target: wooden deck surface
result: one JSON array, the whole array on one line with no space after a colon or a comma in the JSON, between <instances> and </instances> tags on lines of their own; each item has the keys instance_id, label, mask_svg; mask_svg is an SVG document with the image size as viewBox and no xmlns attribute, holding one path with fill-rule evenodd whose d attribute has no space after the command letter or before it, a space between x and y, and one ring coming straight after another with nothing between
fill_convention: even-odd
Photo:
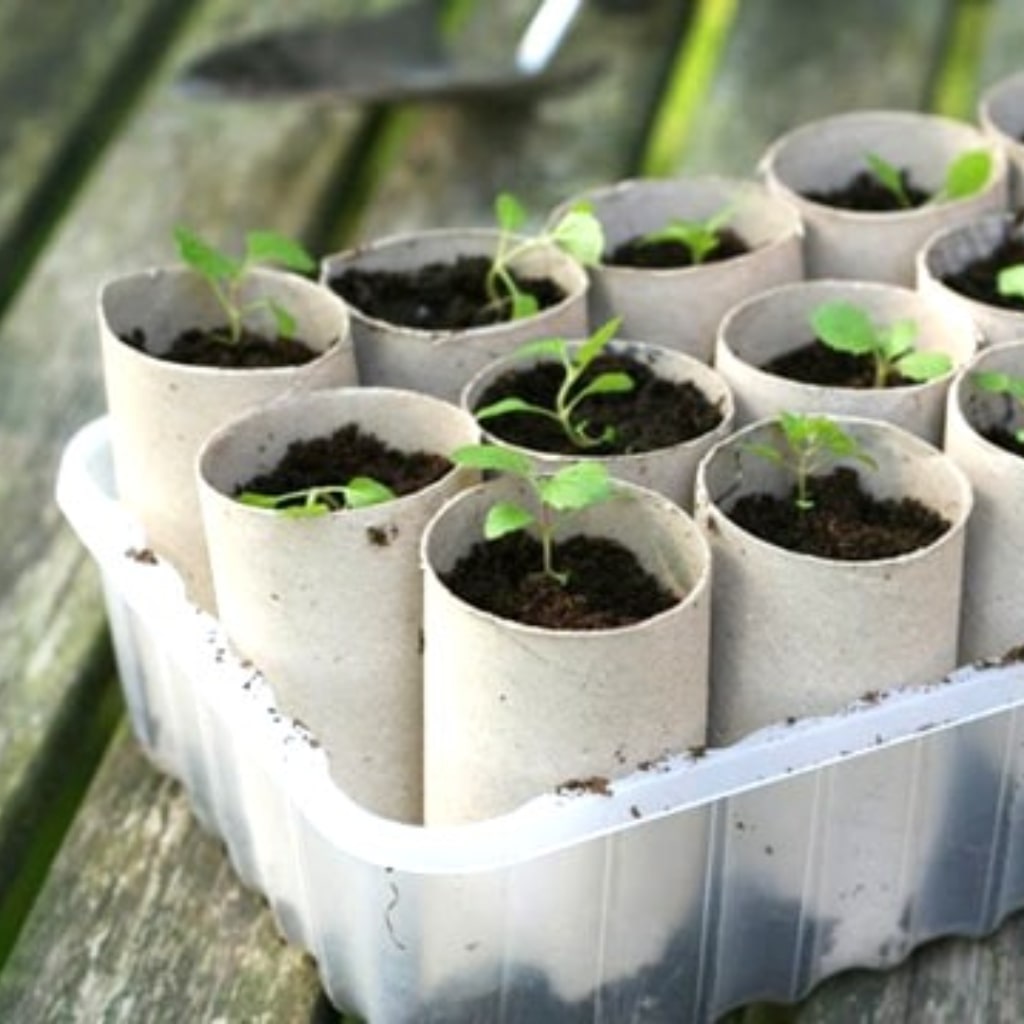
<instances>
[{"instance_id":1,"label":"wooden deck surface","mask_svg":"<svg viewBox=\"0 0 1024 1024\"><path fill-rule=\"evenodd\" d=\"M150 768L123 726L97 573L55 508L51 494L61 449L72 433L104 408L94 307L98 284L122 271L171 260L171 226L184 221L229 245L255 225L299 235L321 252L411 226L488 224L494 193L511 188L539 218L556 202L585 187L643 173L750 173L771 138L800 121L855 107L915 107L971 117L978 88L1024 63L1024 13L1017 0L860 0L637 0L632 4L590 0L560 59L598 54L606 68L585 87L530 107L415 105L370 108L330 102L199 100L173 85L183 62L214 43L262 27L391 6L350 0L139 0L134 3L8 0L0 14L0 465L0 970L0 1022L325 1021L339 1018L322 996L311 960L280 941L261 899L239 886L219 845L196 826L179 787ZM732 1015L733 1022L1014 1022L1024 1017L1024 920L1018 915L987 941L944 941L920 951L899 970L834 978L796 1008L755 1007ZM500 53L535 6L525 0L450 3L464 42Z\"/></svg>"}]
</instances>

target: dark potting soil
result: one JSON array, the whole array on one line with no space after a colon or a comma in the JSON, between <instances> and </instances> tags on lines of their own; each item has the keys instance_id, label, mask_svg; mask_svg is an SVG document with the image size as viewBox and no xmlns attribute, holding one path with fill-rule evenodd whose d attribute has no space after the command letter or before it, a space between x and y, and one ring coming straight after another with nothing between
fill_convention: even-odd
<instances>
[{"instance_id":1,"label":"dark potting soil","mask_svg":"<svg viewBox=\"0 0 1024 1024\"><path fill-rule=\"evenodd\" d=\"M601 373L627 372L635 384L630 392L589 396L577 408L577 419L586 421L588 434L599 437L608 425L616 430L612 441L586 449L587 454L599 455L644 452L680 443L708 432L722 421L722 412L718 404L712 402L691 382L673 382L657 377L647 365L629 356L602 354L589 365L578 386L583 386ZM477 409L513 395L545 408L554 408L556 394L564 378L562 364L544 361L530 368L509 370L490 384L477 402ZM580 454L557 423L536 414L513 413L484 421L487 429L508 442L539 451L569 454Z\"/></svg>"},{"instance_id":2,"label":"dark potting soil","mask_svg":"<svg viewBox=\"0 0 1024 1024\"><path fill-rule=\"evenodd\" d=\"M422 451L404 452L389 446L373 433L363 431L355 423L349 423L327 436L294 442L290 444L281 460L271 472L256 476L239 487L236 492L250 491L273 496L316 487L345 485L355 476L364 476L386 485L398 496L418 491L443 476L452 466L444 456Z\"/></svg>"},{"instance_id":3,"label":"dark potting soil","mask_svg":"<svg viewBox=\"0 0 1024 1024\"><path fill-rule=\"evenodd\" d=\"M761 368L766 372L798 382L828 386L868 389L875 387L875 359L869 354L853 354L835 350L817 339L807 343L769 360ZM885 387L907 386L916 383L897 373L891 373L886 380Z\"/></svg>"},{"instance_id":4,"label":"dark potting soil","mask_svg":"<svg viewBox=\"0 0 1024 1024\"><path fill-rule=\"evenodd\" d=\"M641 236L636 236L620 244L601 259L604 264L651 269L662 269L693 266L691 251L684 243L672 240L644 243ZM750 246L738 233L730 229L724 229L718 232L719 244L704 257L703 263L714 263L750 253Z\"/></svg>"},{"instance_id":5,"label":"dark potting soil","mask_svg":"<svg viewBox=\"0 0 1024 1024\"><path fill-rule=\"evenodd\" d=\"M794 490L784 498L762 493L745 495L727 513L734 522L764 540L795 552L840 560L856 561L886 558L908 553L933 543L949 528L951 523L915 499L875 499L862 489L857 471L842 466L827 474L812 476L809 489L814 506L807 510L797 509Z\"/></svg>"},{"instance_id":6,"label":"dark potting soil","mask_svg":"<svg viewBox=\"0 0 1024 1024\"><path fill-rule=\"evenodd\" d=\"M543 574L541 542L521 531L492 541L477 541L443 578L445 585L466 602L498 616L551 629L594 630L624 626L651 617L677 604L680 599L640 566L633 554L615 540L578 535L556 545L553 558L556 570L570 574L564 586Z\"/></svg>"},{"instance_id":7,"label":"dark potting soil","mask_svg":"<svg viewBox=\"0 0 1024 1024\"><path fill-rule=\"evenodd\" d=\"M121 338L126 344L161 360L179 364L231 369L270 368L302 365L318 357L319 353L300 340L282 337L272 338L244 328L239 342L225 341L223 335L196 328L183 331L174 341L167 351L157 354L148 349L144 332L137 328Z\"/></svg>"},{"instance_id":8,"label":"dark potting soil","mask_svg":"<svg viewBox=\"0 0 1024 1024\"><path fill-rule=\"evenodd\" d=\"M1007 236L987 254L973 259L956 272L945 275L940 279L950 288L970 298L990 305L1018 311L1024 311L1024 299L999 293L997 283L999 272L1004 268L1024 262L1024 239Z\"/></svg>"},{"instance_id":9,"label":"dark potting soil","mask_svg":"<svg viewBox=\"0 0 1024 1024\"><path fill-rule=\"evenodd\" d=\"M391 323L424 330L452 330L483 326L506 321L510 318L510 304L506 302L496 305L489 300L485 285L490 262L488 258L463 256L450 263L431 263L407 272L348 269L327 281L331 289L366 315ZM518 287L533 296L542 310L565 299L565 294L556 283L548 279L522 278L513 274Z\"/></svg>"},{"instance_id":10,"label":"dark potting soil","mask_svg":"<svg viewBox=\"0 0 1024 1024\"><path fill-rule=\"evenodd\" d=\"M1013 454L1024 457L1024 445L1017 438L1015 432L1001 427L994 427L981 432L984 438L999 447Z\"/></svg>"},{"instance_id":11,"label":"dark potting soil","mask_svg":"<svg viewBox=\"0 0 1024 1024\"><path fill-rule=\"evenodd\" d=\"M828 206L860 212L888 212L906 210L891 190L880 183L874 174L865 169L857 173L842 186L829 190L803 192L805 198ZM901 169L900 177L912 207L918 207L930 200L930 193L912 184L906 170Z\"/></svg>"}]
</instances>

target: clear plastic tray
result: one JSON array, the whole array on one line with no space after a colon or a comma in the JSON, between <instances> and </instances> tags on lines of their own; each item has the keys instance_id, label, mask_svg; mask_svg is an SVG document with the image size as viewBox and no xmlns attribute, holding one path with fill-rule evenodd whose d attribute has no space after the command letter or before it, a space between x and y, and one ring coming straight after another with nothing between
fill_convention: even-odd
<instances>
[{"instance_id":1,"label":"clear plastic tray","mask_svg":"<svg viewBox=\"0 0 1024 1024\"><path fill-rule=\"evenodd\" d=\"M609 794L546 795L497 820L450 828L419 828L383 820L363 810L330 782L323 753L308 734L277 712L267 682L233 655L217 623L185 600L180 579L167 564L140 557L146 538L115 501L105 419L82 429L66 448L58 483L58 503L101 569L126 699L137 738L160 767L184 780L199 820L225 840L240 878L266 895L286 936L313 954L331 1000L377 1024L477 1021L536 1024L576 1021L705 1021L751 1000L796 1001L825 976L852 966L889 966L937 935L983 935L1024 902L1024 664L967 668L929 687L871 696L839 715L769 728L728 749L674 759L615 782Z\"/></svg>"}]
</instances>

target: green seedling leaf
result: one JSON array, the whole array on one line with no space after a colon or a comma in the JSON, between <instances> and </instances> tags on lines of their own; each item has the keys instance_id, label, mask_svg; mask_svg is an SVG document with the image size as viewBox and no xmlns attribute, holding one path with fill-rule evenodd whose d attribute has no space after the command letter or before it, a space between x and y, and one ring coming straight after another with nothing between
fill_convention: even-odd
<instances>
[{"instance_id":1,"label":"green seedling leaf","mask_svg":"<svg viewBox=\"0 0 1024 1024\"><path fill-rule=\"evenodd\" d=\"M944 353L934 352L911 352L896 361L896 368L903 377L916 382L925 382L936 379L950 372L953 366L951 358Z\"/></svg>"},{"instance_id":2,"label":"green seedling leaf","mask_svg":"<svg viewBox=\"0 0 1024 1024\"><path fill-rule=\"evenodd\" d=\"M582 264L589 266L597 265L600 261L605 243L603 228L589 206L581 204L568 211L555 225L551 232L551 239L557 246Z\"/></svg>"},{"instance_id":3,"label":"green seedling leaf","mask_svg":"<svg viewBox=\"0 0 1024 1024\"><path fill-rule=\"evenodd\" d=\"M492 445L477 444L460 447L451 454L451 460L457 464L485 471L504 473L529 478L533 472L533 466L529 458L518 452Z\"/></svg>"},{"instance_id":4,"label":"green seedling leaf","mask_svg":"<svg viewBox=\"0 0 1024 1024\"><path fill-rule=\"evenodd\" d=\"M678 218L670 220L664 227L641 236L641 243L656 244L664 242L675 242L686 246L694 265L701 265L719 245L721 241L720 233L735 213L732 203L702 221Z\"/></svg>"},{"instance_id":5,"label":"green seedling leaf","mask_svg":"<svg viewBox=\"0 0 1024 1024\"><path fill-rule=\"evenodd\" d=\"M294 338L296 326L294 318L278 301L266 295L249 303L242 303L241 292L246 276L256 264L266 262L280 264L291 270L312 270L315 266L314 260L298 244L271 231L252 231L246 237L245 257L240 261L227 256L183 226L177 226L173 232L182 260L206 279L227 321L227 331L211 331L211 337L222 337L228 343L237 344L243 337L244 320L247 314L263 309L273 317L278 335L285 338Z\"/></svg>"},{"instance_id":6,"label":"green seedling leaf","mask_svg":"<svg viewBox=\"0 0 1024 1024\"><path fill-rule=\"evenodd\" d=\"M633 380L627 373L617 371L600 374L578 392L577 400L591 395L602 394L625 393L632 391L635 385Z\"/></svg>"},{"instance_id":7,"label":"green seedling leaf","mask_svg":"<svg viewBox=\"0 0 1024 1024\"><path fill-rule=\"evenodd\" d=\"M981 390L997 394L1005 395L1015 400L1020 406L1024 407L1024 377L1017 376L997 371L974 372L971 376L972 383ZM1024 427L1014 431L1013 435L1018 444L1024 445Z\"/></svg>"},{"instance_id":8,"label":"green seedling leaf","mask_svg":"<svg viewBox=\"0 0 1024 1024\"><path fill-rule=\"evenodd\" d=\"M1024 377L1013 376L1004 372L991 371L972 373L971 378L972 383L980 389L989 392L999 394L1005 394L1024 401Z\"/></svg>"},{"instance_id":9,"label":"green seedling leaf","mask_svg":"<svg viewBox=\"0 0 1024 1024\"><path fill-rule=\"evenodd\" d=\"M902 175L899 169L875 153L866 153L865 159L872 173L883 186L894 195L900 206L909 208L912 204L904 185Z\"/></svg>"},{"instance_id":10,"label":"green seedling leaf","mask_svg":"<svg viewBox=\"0 0 1024 1024\"><path fill-rule=\"evenodd\" d=\"M875 351L878 340L876 331L869 317L860 307L848 302L837 301L820 305L813 311L810 319L812 327L820 340L833 349L852 354L867 354Z\"/></svg>"},{"instance_id":11,"label":"green seedling leaf","mask_svg":"<svg viewBox=\"0 0 1024 1024\"><path fill-rule=\"evenodd\" d=\"M280 503L280 497L257 492L247 491L243 491L236 496L235 500L244 505L272 510L278 508Z\"/></svg>"},{"instance_id":12,"label":"green seedling leaf","mask_svg":"<svg viewBox=\"0 0 1024 1024\"><path fill-rule=\"evenodd\" d=\"M944 185L933 201L954 200L968 197L980 191L988 181L991 173L992 161L991 154L986 150L980 149L964 152L953 161L948 168Z\"/></svg>"},{"instance_id":13,"label":"green seedling leaf","mask_svg":"<svg viewBox=\"0 0 1024 1024\"><path fill-rule=\"evenodd\" d=\"M261 264L275 264L290 270L305 273L313 271L316 267L316 263L312 256L297 242L277 233L263 230L257 230L248 233L246 237L246 249L245 260L248 265Z\"/></svg>"},{"instance_id":14,"label":"green seedling leaf","mask_svg":"<svg viewBox=\"0 0 1024 1024\"><path fill-rule=\"evenodd\" d=\"M609 426L600 435L594 436L588 430L587 421L578 414L579 404L590 395L624 393L633 389L635 383L628 374L618 371L599 374L591 380L584 382L584 373L614 336L621 322L620 318L614 318L601 326L571 355L567 341L559 338L543 339L528 343L517 350L517 355L524 357L545 357L557 359L563 367L563 377L551 408L540 407L516 396L511 396L474 412L478 419L492 418L510 413L532 413L558 422L569 441L579 449L593 448L614 439L614 429Z\"/></svg>"},{"instance_id":15,"label":"green seedling leaf","mask_svg":"<svg viewBox=\"0 0 1024 1024\"><path fill-rule=\"evenodd\" d=\"M527 510L515 503L506 501L498 501L488 511L484 525L484 535L487 540L495 540L499 538L526 528L535 522L535 517Z\"/></svg>"},{"instance_id":16,"label":"green seedling leaf","mask_svg":"<svg viewBox=\"0 0 1024 1024\"><path fill-rule=\"evenodd\" d=\"M777 464L784 464L784 458L783 453L776 448L770 445L761 443L747 443L742 446L744 450L749 452L759 458Z\"/></svg>"},{"instance_id":17,"label":"green seedling leaf","mask_svg":"<svg viewBox=\"0 0 1024 1024\"><path fill-rule=\"evenodd\" d=\"M785 466L793 475L795 482L795 505L801 512L812 508L814 503L809 493L809 481L812 475L837 459L852 458L870 468L877 468L875 462L855 438L828 417L804 415L782 411L777 421L781 431L781 445L769 445L758 443L744 445L745 450L772 463Z\"/></svg>"},{"instance_id":18,"label":"green seedling leaf","mask_svg":"<svg viewBox=\"0 0 1024 1024\"><path fill-rule=\"evenodd\" d=\"M545 504L558 511L576 511L609 499L613 493L607 468L603 464L595 462L582 462L568 466L552 476L542 480L540 484L540 497Z\"/></svg>"},{"instance_id":19,"label":"green seedling leaf","mask_svg":"<svg viewBox=\"0 0 1024 1024\"><path fill-rule=\"evenodd\" d=\"M341 506L331 501L330 493L333 488L311 488L307 491L293 492L281 495L268 495L255 492L243 492L237 496L236 500L245 505L266 509L288 518L312 518L325 515Z\"/></svg>"},{"instance_id":20,"label":"green seedling leaf","mask_svg":"<svg viewBox=\"0 0 1024 1024\"><path fill-rule=\"evenodd\" d=\"M314 517L344 508L352 509L363 508L393 500L396 496L389 487L368 477L354 477L346 485L333 485L315 486L300 490L277 495L269 495L245 490L235 498L243 504L275 511L292 518Z\"/></svg>"},{"instance_id":21,"label":"green seedling leaf","mask_svg":"<svg viewBox=\"0 0 1024 1024\"><path fill-rule=\"evenodd\" d=\"M686 247L694 264L701 264L719 244L718 234L701 223L674 219L662 228L645 234L640 241L645 244L656 244L668 242L676 242Z\"/></svg>"},{"instance_id":22,"label":"green seedling leaf","mask_svg":"<svg viewBox=\"0 0 1024 1024\"><path fill-rule=\"evenodd\" d=\"M560 338L548 338L528 342L516 349L514 354L519 357L526 358L541 356L547 356L562 359L567 349L567 341Z\"/></svg>"},{"instance_id":23,"label":"green seedling leaf","mask_svg":"<svg viewBox=\"0 0 1024 1024\"><path fill-rule=\"evenodd\" d=\"M496 198L495 203L495 214L497 222L502 231L513 232L519 229L526 221L527 217L525 209L515 196L507 192L500 192Z\"/></svg>"},{"instance_id":24,"label":"green seedling leaf","mask_svg":"<svg viewBox=\"0 0 1024 1024\"><path fill-rule=\"evenodd\" d=\"M997 276L997 289L1000 295L1014 297L1024 300L1024 264L1016 264L1001 269Z\"/></svg>"},{"instance_id":25,"label":"green seedling leaf","mask_svg":"<svg viewBox=\"0 0 1024 1024\"><path fill-rule=\"evenodd\" d=\"M600 224L585 204L577 204L553 225L534 237L520 238L514 235L526 221L526 213L519 201L509 193L501 192L495 200L495 212L500 234L485 281L489 305L510 313L514 320L535 315L539 308L536 298L525 293L517 284L511 268L518 259L535 248L546 245L555 245L581 263L591 264L599 262L604 242Z\"/></svg>"},{"instance_id":26,"label":"green seedling leaf","mask_svg":"<svg viewBox=\"0 0 1024 1024\"><path fill-rule=\"evenodd\" d=\"M896 373L907 379L920 382L933 379L948 372L952 366L952 360L945 353L922 353L915 350L914 343L918 330L917 324L911 320L897 321L887 327L875 325L866 312L854 304L842 301L823 304L812 311L810 321L819 339L834 350L856 355L870 355L874 360L874 387L884 387Z\"/></svg>"},{"instance_id":27,"label":"green seedling leaf","mask_svg":"<svg viewBox=\"0 0 1024 1024\"><path fill-rule=\"evenodd\" d=\"M497 500L486 513L483 529L485 539L492 541L535 524L542 550L542 573L563 585L568 581L566 574L558 572L553 565L554 536L559 520L582 509L612 496L613 492L606 468L599 463L579 463L568 466L552 476L545 476L538 473L529 459L519 453L486 445L469 445L458 449L450 455L453 462L480 469L510 473L525 480L532 492L537 508L536 513L513 501Z\"/></svg>"},{"instance_id":28,"label":"green seedling leaf","mask_svg":"<svg viewBox=\"0 0 1024 1024\"><path fill-rule=\"evenodd\" d=\"M510 295L512 306L512 319L518 320L533 316L539 311L539 304L536 298L531 294L517 289Z\"/></svg>"},{"instance_id":29,"label":"green seedling leaf","mask_svg":"<svg viewBox=\"0 0 1024 1024\"><path fill-rule=\"evenodd\" d=\"M343 489L346 505L352 509L360 509L384 503L395 499L396 495L392 489L380 482L366 476L358 476L352 478Z\"/></svg>"},{"instance_id":30,"label":"green seedling leaf","mask_svg":"<svg viewBox=\"0 0 1024 1024\"><path fill-rule=\"evenodd\" d=\"M548 415L549 411L519 398L514 396L500 400L482 408L474 409L473 414L477 420L484 420L514 413L539 414Z\"/></svg>"},{"instance_id":31,"label":"green seedling leaf","mask_svg":"<svg viewBox=\"0 0 1024 1024\"><path fill-rule=\"evenodd\" d=\"M267 298L266 304L274 320L276 332L280 338L290 339L295 336L297 325L295 317L277 301Z\"/></svg>"},{"instance_id":32,"label":"green seedling leaf","mask_svg":"<svg viewBox=\"0 0 1024 1024\"><path fill-rule=\"evenodd\" d=\"M615 336L621 324L621 317L615 317L599 327L590 336L579 348L575 357L576 365L582 370L589 366Z\"/></svg>"},{"instance_id":33,"label":"green seedling leaf","mask_svg":"<svg viewBox=\"0 0 1024 1024\"><path fill-rule=\"evenodd\" d=\"M231 279L241 272L242 263L229 257L215 248L184 226L180 225L174 228L174 236L180 257L186 264L209 280L226 281Z\"/></svg>"},{"instance_id":34,"label":"green seedling leaf","mask_svg":"<svg viewBox=\"0 0 1024 1024\"><path fill-rule=\"evenodd\" d=\"M877 330L878 345L882 355L890 361L894 361L912 351L917 334L917 326L914 321L902 320L894 323L888 328L881 328Z\"/></svg>"}]
</instances>

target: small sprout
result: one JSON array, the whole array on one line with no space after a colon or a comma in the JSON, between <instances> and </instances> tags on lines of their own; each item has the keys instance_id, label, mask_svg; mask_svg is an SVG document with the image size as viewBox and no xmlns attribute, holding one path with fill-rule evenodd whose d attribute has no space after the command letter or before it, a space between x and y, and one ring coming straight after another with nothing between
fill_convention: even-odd
<instances>
[{"instance_id":1,"label":"small sprout","mask_svg":"<svg viewBox=\"0 0 1024 1024\"><path fill-rule=\"evenodd\" d=\"M580 402L592 395L630 392L634 386L634 380L626 372L607 372L599 374L581 387L581 378L613 337L622 322L616 317L598 329L571 355L567 341L559 338L544 339L526 344L516 352L523 357L551 356L562 362L564 377L556 395L553 409L530 403L516 396L510 396L473 412L479 421L514 413L538 415L558 423L571 443L579 449L591 448L613 441L615 429L609 425L597 436L589 432L589 423L576 415Z\"/></svg>"},{"instance_id":2,"label":"small sprout","mask_svg":"<svg viewBox=\"0 0 1024 1024\"><path fill-rule=\"evenodd\" d=\"M1016 298L1024 301L1024 264L1015 264L1002 268L998 273L996 283L998 293L1003 296Z\"/></svg>"},{"instance_id":3,"label":"small sprout","mask_svg":"<svg viewBox=\"0 0 1024 1024\"><path fill-rule=\"evenodd\" d=\"M943 186L931 199L932 203L966 198L980 191L988 181L991 173L992 158L988 151L981 149L964 152L952 162L948 168Z\"/></svg>"},{"instance_id":4,"label":"small sprout","mask_svg":"<svg viewBox=\"0 0 1024 1024\"><path fill-rule=\"evenodd\" d=\"M389 487L369 477L357 476L344 485L315 486L301 490L277 495L271 495L245 490L236 497L241 504L277 511L292 518L306 518L320 516L342 509L360 509L383 503L394 499L396 495Z\"/></svg>"},{"instance_id":5,"label":"small sprout","mask_svg":"<svg viewBox=\"0 0 1024 1024\"><path fill-rule=\"evenodd\" d=\"M584 265L597 265L604 247L603 230L589 204L581 203L574 206L554 223L537 235L523 238L516 234L526 221L526 212L518 200L510 193L501 192L495 200L495 213L500 232L496 249L486 276L485 287L489 302L493 307L510 308L512 319L520 319L538 313L537 298L520 288L512 271L512 264L530 250L545 245L554 245Z\"/></svg>"},{"instance_id":6,"label":"small sprout","mask_svg":"<svg viewBox=\"0 0 1024 1024\"><path fill-rule=\"evenodd\" d=\"M711 215L705 221L677 219L670 220L666 226L643 235L639 240L641 245L652 245L669 242L680 243L688 249L693 266L702 264L721 243L721 233L734 215L733 206L728 206Z\"/></svg>"},{"instance_id":7,"label":"small sprout","mask_svg":"<svg viewBox=\"0 0 1024 1024\"><path fill-rule=\"evenodd\" d=\"M874 387L883 388L895 374L915 382L927 382L948 373L952 368L952 361L946 353L917 351L913 344L918 328L914 321L900 320L887 327L874 324L866 312L852 303L837 301L819 305L811 312L810 323L820 341L833 350L850 354L872 356L875 366Z\"/></svg>"},{"instance_id":8,"label":"small sprout","mask_svg":"<svg viewBox=\"0 0 1024 1024\"><path fill-rule=\"evenodd\" d=\"M871 468L876 468L876 463L863 449L859 442L828 417L797 414L784 411L780 413L777 421L782 432L783 446L757 443L744 445L745 449L759 457L789 469L795 478L796 490L795 504L798 510L807 511L815 506L809 492L809 479L837 459L852 458Z\"/></svg>"},{"instance_id":9,"label":"small sprout","mask_svg":"<svg viewBox=\"0 0 1024 1024\"><path fill-rule=\"evenodd\" d=\"M865 155L865 160L871 172L880 184L894 196L901 207L909 208L913 205L904 185L903 174L899 169L875 153L870 152Z\"/></svg>"},{"instance_id":10,"label":"small sprout","mask_svg":"<svg viewBox=\"0 0 1024 1024\"><path fill-rule=\"evenodd\" d=\"M542 574L564 586L568 581L568 574L557 570L553 563L554 535L559 524L576 512L610 499L615 492L606 467L596 462L582 462L569 465L552 475L540 475L527 457L518 452L487 445L469 445L457 449L451 456L453 462L481 470L508 474L525 480L533 492L536 507L534 511L511 501L497 501L489 510L484 523L484 537L492 541L535 525L542 548Z\"/></svg>"},{"instance_id":11,"label":"small sprout","mask_svg":"<svg viewBox=\"0 0 1024 1024\"><path fill-rule=\"evenodd\" d=\"M943 184L928 200L929 204L966 198L980 191L990 178L992 159L987 149L965 151L952 161L947 168ZM910 208L914 205L907 192L902 171L875 153L866 153L865 158L871 172L882 186L892 193L901 207Z\"/></svg>"},{"instance_id":12,"label":"small sprout","mask_svg":"<svg viewBox=\"0 0 1024 1024\"><path fill-rule=\"evenodd\" d=\"M257 265L274 264L303 274L316 268L315 260L297 242L270 231L253 231L246 234L245 251L242 259L235 259L217 249L183 226L177 226L174 232L180 258L208 282L227 319L226 341L235 345L241 340L244 320L247 314L259 309L266 309L273 317L278 335L284 338L293 338L296 328L295 319L286 309L269 296L243 304L240 293L246 275ZM223 336L223 331L214 331L213 336Z\"/></svg>"},{"instance_id":13,"label":"small sprout","mask_svg":"<svg viewBox=\"0 0 1024 1024\"><path fill-rule=\"evenodd\" d=\"M982 391L1007 396L1014 400L1024 409L1024 377L1017 376L997 371L971 373L971 383ZM1024 427L1014 431L1013 437L1019 444L1024 445Z\"/></svg>"}]
</instances>

